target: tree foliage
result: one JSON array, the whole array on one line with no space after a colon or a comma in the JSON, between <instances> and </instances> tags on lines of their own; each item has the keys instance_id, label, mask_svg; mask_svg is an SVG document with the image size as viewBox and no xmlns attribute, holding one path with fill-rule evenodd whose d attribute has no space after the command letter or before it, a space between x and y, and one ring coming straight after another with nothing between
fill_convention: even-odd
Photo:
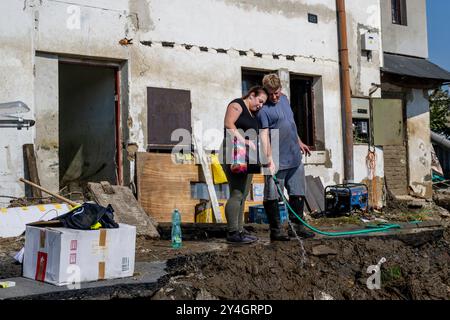
<instances>
[{"instance_id":1,"label":"tree foliage","mask_svg":"<svg viewBox=\"0 0 450 320\"><path fill-rule=\"evenodd\" d=\"M450 129L449 125L450 119L450 99L449 92L441 89L437 89L433 91L430 97L430 110L431 130L437 133L446 135L450 137Z\"/></svg>"}]
</instances>

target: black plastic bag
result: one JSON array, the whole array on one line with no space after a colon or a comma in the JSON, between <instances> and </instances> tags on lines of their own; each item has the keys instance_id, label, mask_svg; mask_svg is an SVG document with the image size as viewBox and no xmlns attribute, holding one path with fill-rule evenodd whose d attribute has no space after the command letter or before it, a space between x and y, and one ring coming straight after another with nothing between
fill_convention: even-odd
<instances>
[{"instance_id":1,"label":"black plastic bag","mask_svg":"<svg viewBox=\"0 0 450 320\"><path fill-rule=\"evenodd\" d=\"M99 222L103 228L119 228L119 226L114 220L114 211L111 205L108 205L106 208L94 203L85 203L78 207L65 214L51 220L57 220L61 221L64 227L73 229L90 230L92 226Z\"/></svg>"}]
</instances>

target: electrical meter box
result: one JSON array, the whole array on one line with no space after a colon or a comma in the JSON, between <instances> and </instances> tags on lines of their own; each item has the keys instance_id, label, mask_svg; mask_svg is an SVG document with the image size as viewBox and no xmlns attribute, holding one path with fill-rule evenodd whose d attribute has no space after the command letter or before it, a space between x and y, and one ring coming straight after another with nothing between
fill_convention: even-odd
<instances>
[{"instance_id":1,"label":"electrical meter box","mask_svg":"<svg viewBox=\"0 0 450 320\"><path fill-rule=\"evenodd\" d=\"M361 98L352 98L352 116L353 118L362 119L369 119L370 117L370 101L369 99Z\"/></svg>"},{"instance_id":2,"label":"electrical meter box","mask_svg":"<svg viewBox=\"0 0 450 320\"><path fill-rule=\"evenodd\" d=\"M379 49L379 35L376 33L367 32L361 36L362 38L362 50L371 51L378 51Z\"/></svg>"}]
</instances>

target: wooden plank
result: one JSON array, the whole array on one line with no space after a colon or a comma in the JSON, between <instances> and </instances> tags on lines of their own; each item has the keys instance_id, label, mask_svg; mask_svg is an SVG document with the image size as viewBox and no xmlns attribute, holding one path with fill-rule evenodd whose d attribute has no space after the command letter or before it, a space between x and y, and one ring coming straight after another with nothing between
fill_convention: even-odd
<instances>
[{"instance_id":1,"label":"wooden plank","mask_svg":"<svg viewBox=\"0 0 450 320\"><path fill-rule=\"evenodd\" d=\"M177 207L181 213L182 222L195 222L195 205L200 201L191 198L191 190L190 183L199 181L199 173L198 166L194 164L178 164L172 161L172 154L156 153L138 152L136 156L136 169L138 197L138 201L148 215L152 217L159 222L170 222L172 212Z\"/></svg>"},{"instance_id":2,"label":"wooden plank","mask_svg":"<svg viewBox=\"0 0 450 320\"><path fill-rule=\"evenodd\" d=\"M114 191L112 187L109 182L105 181L101 181L100 183L102 187L104 192L107 194L114 194Z\"/></svg>"},{"instance_id":3,"label":"wooden plank","mask_svg":"<svg viewBox=\"0 0 450 320\"><path fill-rule=\"evenodd\" d=\"M105 193L102 184L98 183L88 183L88 188L92 193L97 203L105 207L111 204L114 210L114 217L117 222L136 226L137 235L143 235L155 239L159 239L159 234L157 230L158 223L153 218L149 217L137 201L129 188L122 186L110 186L113 192L112 194Z\"/></svg>"},{"instance_id":4,"label":"wooden plank","mask_svg":"<svg viewBox=\"0 0 450 320\"><path fill-rule=\"evenodd\" d=\"M306 181L306 200L310 213L322 212L321 211L321 209L319 205L313 192L314 184L314 178L311 176L307 176L305 177Z\"/></svg>"},{"instance_id":5,"label":"wooden plank","mask_svg":"<svg viewBox=\"0 0 450 320\"><path fill-rule=\"evenodd\" d=\"M24 144L23 147L23 151L24 157L28 171L28 180L38 185L40 185L40 181L37 168L36 158L34 150L34 145L32 144ZM31 188L32 194L32 196L36 198L40 198L42 197L42 193L40 189L35 188Z\"/></svg>"},{"instance_id":6,"label":"wooden plank","mask_svg":"<svg viewBox=\"0 0 450 320\"><path fill-rule=\"evenodd\" d=\"M227 234L227 224L221 223L182 223L181 226L183 240L187 241L204 240L212 238L225 238ZM171 223L161 223L158 229L163 240L171 240Z\"/></svg>"},{"instance_id":7,"label":"wooden plank","mask_svg":"<svg viewBox=\"0 0 450 320\"><path fill-rule=\"evenodd\" d=\"M418 228L404 228L402 224L402 229L395 229L385 232L371 233L333 237L321 235L316 235L315 241L319 239L349 239L354 238L371 239L394 240L399 240L410 246L418 247L427 243L436 242L443 238L445 228L441 226ZM225 238L227 233L227 228L226 224L211 224L185 223L181 225L183 240L189 241L202 240L213 238ZM171 223L161 223L158 228L161 235L161 239L170 240ZM268 234L267 225L253 225L246 225L244 229L256 231L255 229L260 233ZM357 229L361 229L361 226L353 226L353 228L345 228L339 227L329 228L321 227L320 229L324 231L335 232L349 231Z\"/></svg>"},{"instance_id":8,"label":"wooden plank","mask_svg":"<svg viewBox=\"0 0 450 320\"><path fill-rule=\"evenodd\" d=\"M254 174L253 176L252 183L265 183L264 176L265 175L259 174Z\"/></svg>"},{"instance_id":9,"label":"wooden plank","mask_svg":"<svg viewBox=\"0 0 450 320\"><path fill-rule=\"evenodd\" d=\"M318 204L321 211L324 211L325 209L324 191L324 187L320 178L321 177L314 177L314 183L316 186L317 191L318 189L318 194L317 194L315 199Z\"/></svg>"},{"instance_id":10,"label":"wooden plank","mask_svg":"<svg viewBox=\"0 0 450 320\"><path fill-rule=\"evenodd\" d=\"M203 172L206 182L208 189L211 205L217 224L222 222L222 218L218 201L216 193L214 186L210 165L206 157L202 146L198 144L198 141L194 135L193 137L193 141L200 160Z\"/></svg>"},{"instance_id":11,"label":"wooden plank","mask_svg":"<svg viewBox=\"0 0 450 320\"><path fill-rule=\"evenodd\" d=\"M200 175L203 176L201 166L193 164L173 164L171 154L139 152L136 155L136 182L139 202L148 215L160 222L170 222L172 212L175 206L180 210L183 223L191 223L195 222L195 206L200 200L191 198L191 182L201 182ZM260 202L246 201L244 212L249 212L249 206L263 204ZM253 182L264 183L264 175L254 175ZM219 201L223 204L227 201Z\"/></svg>"}]
</instances>

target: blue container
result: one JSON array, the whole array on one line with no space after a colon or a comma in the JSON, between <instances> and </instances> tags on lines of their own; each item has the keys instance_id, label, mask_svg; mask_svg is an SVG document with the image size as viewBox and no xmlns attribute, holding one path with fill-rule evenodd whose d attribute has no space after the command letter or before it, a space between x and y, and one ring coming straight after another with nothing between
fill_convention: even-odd
<instances>
[{"instance_id":1,"label":"blue container","mask_svg":"<svg viewBox=\"0 0 450 320\"><path fill-rule=\"evenodd\" d=\"M368 187L363 184L346 184L344 185L327 186L325 189L325 211L329 213L336 214L348 214L356 210L368 211Z\"/></svg>"},{"instance_id":2,"label":"blue container","mask_svg":"<svg viewBox=\"0 0 450 320\"><path fill-rule=\"evenodd\" d=\"M264 224L268 224L268 221L266 213L263 205L257 205L253 206L249 206L249 222L252 223ZM285 205L281 202L279 205L280 219L281 223L283 223L288 220L288 215L287 210Z\"/></svg>"}]
</instances>

